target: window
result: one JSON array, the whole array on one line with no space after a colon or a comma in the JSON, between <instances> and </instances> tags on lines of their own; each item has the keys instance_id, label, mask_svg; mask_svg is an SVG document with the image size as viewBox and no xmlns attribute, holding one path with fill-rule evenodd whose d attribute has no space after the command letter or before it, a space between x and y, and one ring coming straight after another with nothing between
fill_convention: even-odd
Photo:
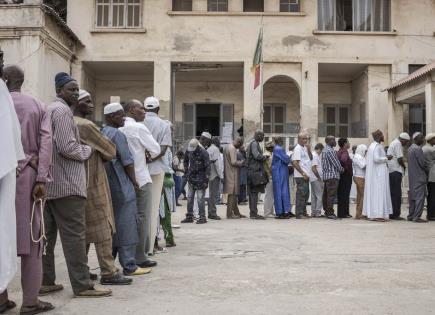
<instances>
[{"instance_id":1,"label":"window","mask_svg":"<svg viewBox=\"0 0 435 315\"><path fill-rule=\"evenodd\" d=\"M263 125L263 129L265 133L285 133L285 104L264 104Z\"/></svg>"},{"instance_id":2,"label":"window","mask_svg":"<svg viewBox=\"0 0 435 315\"><path fill-rule=\"evenodd\" d=\"M175 11L192 11L192 0L172 0L172 10Z\"/></svg>"},{"instance_id":3,"label":"window","mask_svg":"<svg viewBox=\"0 0 435 315\"><path fill-rule=\"evenodd\" d=\"M227 12L228 10L228 0L208 0L208 11L215 12Z\"/></svg>"},{"instance_id":4,"label":"window","mask_svg":"<svg viewBox=\"0 0 435 315\"><path fill-rule=\"evenodd\" d=\"M243 11L246 12L263 12L264 10L264 1L262 0L244 0L243 3Z\"/></svg>"},{"instance_id":5,"label":"window","mask_svg":"<svg viewBox=\"0 0 435 315\"><path fill-rule=\"evenodd\" d=\"M426 135L426 109L424 104L410 104L409 107L409 134L412 135L416 132L421 132Z\"/></svg>"},{"instance_id":6,"label":"window","mask_svg":"<svg viewBox=\"0 0 435 315\"><path fill-rule=\"evenodd\" d=\"M96 0L96 27L124 28L135 28L141 26L141 0Z\"/></svg>"},{"instance_id":7,"label":"window","mask_svg":"<svg viewBox=\"0 0 435 315\"><path fill-rule=\"evenodd\" d=\"M332 31L390 31L390 0L318 0L318 26L319 30Z\"/></svg>"},{"instance_id":8,"label":"window","mask_svg":"<svg viewBox=\"0 0 435 315\"><path fill-rule=\"evenodd\" d=\"M336 137L349 137L349 105L343 105L324 105L325 111L325 117L326 135L333 135Z\"/></svg>"},{"instance_id":9,"label":"window","mask_svg":"<svg viewBox=\"0 0 435 315\"><path fill-rule=\"evenodd\" d=\"M300 10L299 0L280 0L280 12L299 12Z\"/></svg>"},{"instance_id":10,"label":"window","mask_svg":"<svg viewBox=\"0 0 435 315\"><path fill-rule=\"evenodd\" d=\"M424 64L409 64L408 67L408 73L410 74L425 66Z\"/></svg>"}]
</instances>

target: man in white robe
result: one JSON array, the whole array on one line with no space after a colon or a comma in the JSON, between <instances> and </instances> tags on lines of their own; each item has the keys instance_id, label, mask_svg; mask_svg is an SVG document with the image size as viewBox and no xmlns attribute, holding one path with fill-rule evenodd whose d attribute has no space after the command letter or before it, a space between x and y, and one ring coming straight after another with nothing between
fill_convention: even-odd
<instances>
[{"instance_id":1,"label":"man in white robe","mask_svg":"<svg viewBox=\"0 0 435 315\"><path fill-rule=\"evenodd\" d=\"M389 173L386 161L391 160L392 156L386 156L384 148L380 143L384 141L384 137L380 129L372 133L374 141L369 147L367 153L367 160L365 184L364 194L363 213L369 219L379 221L384 221L389 219L389 216L392 212L392 206L390 192L389 177Z\"/></svg>"},{"instance_id":2,"label":"man in white robe","mask_svg":"<svg viewBox=\"0 0 435 315\"><path fill-rule=\"evenodd\" d=\"M15 111L13 102L6 85L4 81L0 79L0 117L2 117L2 121L0 125L0 147L3 151L0 155L0 311L1 313L16 306L14 302L9 301L6 291L7 286L14 276L17 269L16 223L15 201L16 183L16 169L18 160L24 159L25 157L21 142L21 134L19 121ZM0 78L3 76L3 53L0 49Z\"/></svg>"}]
</instances>

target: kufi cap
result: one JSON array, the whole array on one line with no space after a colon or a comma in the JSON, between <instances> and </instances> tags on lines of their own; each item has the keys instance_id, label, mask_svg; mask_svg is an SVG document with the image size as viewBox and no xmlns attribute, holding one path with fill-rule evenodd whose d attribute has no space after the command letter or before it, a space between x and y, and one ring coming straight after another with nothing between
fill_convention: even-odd
<instances>
[{"instance_id":1,"label":"kufi cap","mask_svg":"<svg viewBox=\"0 0 435 315\"><path fill-rule=\"evenodd\" d=\"M68 83L72 81L77 81L74 79L68 74L64 72L59 72L61 73L56 74L55 79L55 88L58 89L62 87Z\"/></svg>"},{"instance_id":2,"label":"kufi cap","mask_svg":"<svg viewBox=\"0 0 435 315\"><path fill-rule=\"evenodd\" d=\"M78 100L80 100L86 97L90 96L90 93L85 90L80 89L79 91L79 95Z\"/></svg>"},{"instance_id":3,"label":"kufi cap","mask_svg":"<svg viewBox=\"0 0 435 315\"><path fill-rule=\"evenodd\" d=\"M400 134L399 137L401 139L406 140L410 140L410 137L408 133L404 132Z\"/></svg>"},{"instance_id":4,"label":"kufi cap","mask_svg":"<svg viewBox=\"0 0 435 315\"><path fill-rule=\"evenodd\" d=\"M412 137L413 139L414 141L415 139L415 138L421 134L423 133L420 132L415 132Z\"/></svg>"},{"instance_id":5,"label":"kufi cap","mask_svg":"<svg viewBox=\"0 0 435 315\"><path fill-rule=\"evenodd\" d=\"M204 132L206 131L202 132L201 137L203 137L208 139L212 139L212 135L208 132Z\"/></svg>"},{"instance_id":6,"label":"kufi cap","mask_svg":"<svg viewBox=\"0 0 435 315\"><path fill-rule=\"evenodd\" d=\"M104 115L110 114L118 111L123 110L123 108L121 104L119 103L110 103L104 107Z\"/></svg>"},{"instance_id":7,"label":"kufi cap","mask_svg":"<svg viewBox=\"0 0 435 315\"><path fill-rule=\"evenodd\" d=\"M193 139L189 142L187 150L190 152L194 151L199 145L199 143L197 139Z\"/></svg>"},{"instance_id":8,"label":"kufi cap","mask_svg":"<svg viewBox=\"0 0 435 315\"><path fill-rule=\"evenodd\" d=\"M427 134L425 138L427 142L428 141L429 141L433 139L434 137L435 139L435 133L431 133Z\"/></svg>"},{"instance_id":9,"label":"kufi cap","mask_svg":"<svg viewBox=\"0 0 435 315\"><path fill-rule=\"evenodd\" d=\"M160 107L160 104L158 99L152 96L151 97L147 97L144 102L144 105L145 109L154 109Z\"/></svg>"}]
</instances>

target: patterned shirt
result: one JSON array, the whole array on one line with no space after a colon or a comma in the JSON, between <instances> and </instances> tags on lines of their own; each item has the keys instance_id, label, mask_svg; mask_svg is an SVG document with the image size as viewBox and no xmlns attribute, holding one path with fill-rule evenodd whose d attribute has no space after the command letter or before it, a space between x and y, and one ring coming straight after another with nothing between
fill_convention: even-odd
<instances>
[{"instance_id":1,"label":"patterned shirt","mask_svg":"<svg viewBox=\"0 0 435 315\"><path fill-rule=\"evenodd\" d=\"M340 174L343 170L343 167L341 165L336 152L333 148L328 145L327 144L325 148L322 152L321 156L321 160L323 175L323 179L324 181L332 179L338 179L340 178Z\"/></svg>"},{"instance_id":2,"label":"patterned shirt","mask_svg":"<svg viewBox=\"0 0 435 315\"><path fill-rule=\"evenodd\" d=\"M63 197L74 196L86 197L86 175L84 162L89 158L92 152L91 147L81 144L80 139L79 132L73 118L73 113L64 100L57 98L56 101L49 105L48 110L51 114L51 118L53 141L53 158L52 162L53 166L53 182L47 183L47 200L65 198Z\"/></svg>"}]
</instances>

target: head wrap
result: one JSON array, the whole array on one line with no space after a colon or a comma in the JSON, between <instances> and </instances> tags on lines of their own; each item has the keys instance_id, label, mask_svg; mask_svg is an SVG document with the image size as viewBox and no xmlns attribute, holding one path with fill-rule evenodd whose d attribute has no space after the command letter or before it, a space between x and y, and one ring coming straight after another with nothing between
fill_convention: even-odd
<instances>
[{"instance_id":1,"label":"head wrap","mask_svg":"<svg viewBox=\"0 0 435 315\"><path fill-rule=\"evenodd\" d=\"M80 89L79 92L79 94L78 101L86 97L90 96L90 93L85 90Z\"/></svg>"},{"instance_id":2,"label":"head wrap","mask_svg":"<svg viewBox=\"0 0 435 315\"><path fill-rule=\"evenodd\" d=\"M187 150L190 152L195 151L196 148L198 147L199 143L197 139L193 139L189 142Z\"/></svg>"},{"instance_id":3,"label":"head wrap","mask_svg":"<svg viewBox=\"0 0 435 315\"><path fill-rule=\"evenodd\" d=\"M434 137L435 139L435 133L431 133L427 134L425 138L427 142L428 141L429 141L433 139Z\"/></svg>"},{"instance_id":4,"label":"head wrap","mask_svg":"<svg viewBox=\"0 0 435 315\"><path fill-rule=\"evenodd\" d=\"M68 83L72 81L77 81L74 79L68 74L64 72L59 72L61 73L56 74L55 79L55 88L57 89L61 88Z\"/></svg>"},{"instance_id":5,"label":"head wrap","mask_svg":"<svg viewBox=\"0 0 435 315\"><path fill-rule=\"evenodd\" d=\"M204 132L206 131L202 132L201 137L207 138L208 139L212 139L212 137L210 133L208 132Z\"/></svg>"},{"instance_id":6,"label":"head wrap","mask_svg":"<svg viewBox=\"0 0 435 315\"><path fill-rule=\"evenodd\" d=\"M367 150L367 146L363 144L361 144L357 146L355 153L355 155L361 155L359 156L364 157Z\"/></svg>"},{"instance_id":7,"label":"head wrap","mask_svg":"<svg viewBox=\"0 0 435 315\"><path fill-rule=\"evenodd\" d=\"M160 107L159 100L156 98L152 96L151 97L147 97L144 102L144 105L145 109L155 109L159 107Z\"/></svg>"},{"instance_id":8,"label":"head wrap","mask_svg":"<svg viewBox=\"0 0 435 315\"><path fill-rule=\"evenodd\" d=\"M110 103L104 107L104 115L110 114L118 111L123 110L123 108L121 104L119 103Z\"/></svg>"},{"instance_id":9,"label":"head wrap","mask_svg":"<svg viewBox=\"0 0 435 315\"><path fill-rule=\"evenodd\" d=\"M410 140L410 137L408 133L404 132L400 134L399 137L401 139L406 140Z\"/></svg>"}]
</instances>

